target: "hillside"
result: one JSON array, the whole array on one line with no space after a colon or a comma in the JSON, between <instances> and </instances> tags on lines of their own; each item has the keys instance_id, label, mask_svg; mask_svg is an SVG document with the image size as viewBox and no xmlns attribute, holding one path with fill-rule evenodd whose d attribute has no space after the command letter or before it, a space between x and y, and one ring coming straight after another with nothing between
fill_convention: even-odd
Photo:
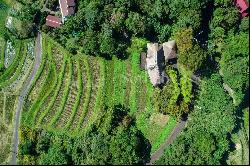
<instances>
[{"instance_id":1,"label":"hillside","mask_svg":"<svg viewBox=\"0 0 250 166\"><path fill-rule=\"evenodd\" d=\"M245 0L195 0L189 1L181 0L33 0L0 0L0 164L41 165L132 165L136 164L173 165L240 165L249 164L249 40L249 3Z\"/></svg>"}]
</instances>

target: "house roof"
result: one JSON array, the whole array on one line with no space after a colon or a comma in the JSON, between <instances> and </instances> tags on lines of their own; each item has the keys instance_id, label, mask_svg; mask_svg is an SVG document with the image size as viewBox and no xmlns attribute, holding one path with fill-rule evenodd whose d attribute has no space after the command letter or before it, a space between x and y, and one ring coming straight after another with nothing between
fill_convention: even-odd
<instances>
[{"instance_id":1,"label":"house roof","mask_svg":"<svg viewBox=\"0 0 250 166\"><path fill-rule=\"evenodd\" d=\"M165 60L174 59L172 58L177 58L176 49L176 43L173 39L172 41L170 41L163 43L163 48L164 52Z\"/></svg>"},{"instance_id":2,"label":"house roof","mask_svg":"<svg viewBox=\"0 0 250 166\"><path fill-rule=\"evenodd\" d=\"M62 15L63 18L67 16L72 15L75 13L75 8L74 10L75 5L75 1L73 0L59 0L60 7Z\"/></svg>"},{"instance_id":3,"label":"house roof","mask_svg":"<svg viewBox=\"0 0 250 166\"><path fill-rule=\"evenodd\" d=\"M75 5L75 0L67 0L67 5L70 6L75 6L76 4Z\"/></svg>"},{"instance_id":4,"label":"house roof","mask_svg":"<svg viewBox=\"0 0 250 166\"><path fill-rule=\"evenodd\" d=\"M49 14L46 18L46 25L52 27L56 28L60 27L61 23L61 19L58 17L50 15Z\"/></svg>"},{"instance_id":5,"label":"house roof","mask_svg":"<svg viewBox=\"0 0 250 166\"><path fill-rule=\"evenodd\" d=\"M68 15L72 15L76 12L75 11L74 7L69 7L68 10Z\"/></svg>"},{"instance_id":6,"label":"house roof","mask_svg":"<svg viewBox=\"0 0 250 166\"><path fill-rule=\"evenodd\" d=\"M243 16L247 16L248 15L247 10L249 6L248 2L245 0L235 0L236 5L239 9L242 15Z\"/></svg>"},{"instance_id":7,"label":"house roof","mask_svg":"<svg viewBox=\"0 0 250 166\"><path fill-rule=\"evenodd\" d=\"M147 56L146 61L147 69L151 83L155 86L161 84L163 79L161 73L162 72L160 67L159 64L161 63L157 61L162 58L158 57L162 54L159 54L159 47L158 43L148 43L147 46Z\"/></svg>"},{"instance_id":8,"label":"house roof","mask_svg":"<svg viewBox=\"0 0 250 166\"><path fill-rule=\"evenodd\" d=\"M248 2L245 0L237 0L237 2L236 3L240 6L242 10L246 10L248 7Z\"/></svg>"},{"instance_id":9,"label":"house roof","mask_svg":"<svg viewBox=\"0 0 250 166\"><path fill-rule=\"evenodd\" d=\"M146 68L146 69L149 75L150 80L153 85L153 86L157 86L163 83L167 80L167 78L164 72L164 66L166 61L171 60L169 59L177 58L176 49L176 42L173 40L164 43L160 45L157 43L148 43L147 46ZM143 58L143 54L141 54L141 66L142 64Z\"/></svg>"}]
</instances>

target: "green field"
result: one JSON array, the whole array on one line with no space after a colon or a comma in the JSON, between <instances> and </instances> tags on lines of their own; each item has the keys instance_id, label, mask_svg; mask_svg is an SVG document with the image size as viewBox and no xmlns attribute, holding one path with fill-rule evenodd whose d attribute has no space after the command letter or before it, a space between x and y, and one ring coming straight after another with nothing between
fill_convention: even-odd
<instances>
[{"instance_id":1,"label":"green field","mask_svg":"<svg viewBox=\"0 0 250 166\"><path fill-rule=\"evenodd\" d=\"M130 109L130 114L136 117L138 127L150 141L152 145L152 150L155 151L160 145L170 134L176 122L174 118L168 116L161 122L156 123L150 119L155 113L152 98L154 91L145 71L141 71L139 67L140 58L139 53L140 49L131 49L131 57L126 60L121 60L114 58L109 61L99 57L94 57L82 55L72 56L59 45L52 40L47 36L43 34L43 54L42 63L34 81L32 88L27 97L25 107L22 114L22 125L39 128L42 127L55 132L60 132L77 136L80 132L84 132L95 120L100 112L106 105L110 107L121 104Z\"/></svg>"},{"instance_id":2,"label":"green field","mask_svg":"<svg viewBox=\"0 0 250 166\"><path fill-rule=\"evenodd\" d=\"M8 10L9 8L7 4L2 0L0 0L0 37L3 37L3 33L4 34L6 30L5 25L6 19L8 15Z\"/></svg>"},{"instance_id":3,"label":"green field","mask_svg":"<svg viewBox=\"0 0 250 166\"><path fill-rule=\"evenodd\" d=\"M2 68L2 73L0 73L0 141L0 164L9 164L11 157L12 140L13 132L13 122L15 114L16 107L17 101L17 97L19 94L22 86L24 82L27 78L31 71L33 61L31 53L27 51L28 49L28 44L34 44L33 39L20 41L18 40L13 44L15 48L16 52L16 56L11 64L8 68ZM4 66L4 60L6 52L2 51L0 60L2 67ZM6 44L1 45L0 49L6 50ZM2 39L0 42L5 43L7 42Z\"/></svg>"}]
</instances>

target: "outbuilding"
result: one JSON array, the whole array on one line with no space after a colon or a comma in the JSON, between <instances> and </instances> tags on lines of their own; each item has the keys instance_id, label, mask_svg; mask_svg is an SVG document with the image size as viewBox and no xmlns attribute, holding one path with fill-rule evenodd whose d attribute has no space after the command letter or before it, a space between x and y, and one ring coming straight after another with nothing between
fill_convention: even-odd
<instances>
[{"instance_id":1,"label":"outbuilding","mask_svg":"<svg viewBox=\"0 0 250 166\"><path fill-rule=\"evenodd\" d=\"M75 0L59 0L60 7L62 18L62 22L64 22L67 18L69 16L73 15L75 12L75 7L76 5Z\"/></svg>"},{"instance_id":2,"label":"outbuilding","mask_svg":"<svg viewBox=\"0 0 250 166\"><path fill-rule=\"evenodd\" d=\"M60 27L61 23L61 19L58 17L50 15L49 14L46 18L46 25L51 27L56 28Z\"/></svg>"}]
</instances>

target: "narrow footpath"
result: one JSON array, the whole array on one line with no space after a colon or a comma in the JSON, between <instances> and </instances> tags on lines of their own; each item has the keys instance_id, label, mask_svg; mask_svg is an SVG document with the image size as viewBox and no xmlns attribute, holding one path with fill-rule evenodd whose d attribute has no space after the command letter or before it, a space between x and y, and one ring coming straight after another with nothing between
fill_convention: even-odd
<instances>
[{"instance_id":1,"label":"narrow footpath","mask_svg":"<svg viewBox=\"0 0 250 166\"><path fill-rule=\"evenodd\" d=\"M150 162L145 165L152 165L155 161L159 159L163 153L165 148L173 142L181 132L185 126L187 121L187 120L185 121L181 120L175 127L170 136L170 138L169 136L156 152L151 155L151 157Z\"/></svg>"},{"instance_id":2,"label":"narrow footpath","mask_svg":"<svg viewBox=\"0 0 250 166\"><path fill-rule=\"evenodd\" d=\"M18 98L18 103L15 116L14 123L13 139L13 143L12 156L11 165L16 165L17 163L18 146L19 142L19 138L18 136L20 124L21 112L24 102L24 100L30 89L33 81L38 70L41 62L42 56L41 50L42 48L42 38L40 33L38 33L38 35L36 39L35 50L35 59L33 68L31 74L25 82L20 94L20 95Z\"/></svg>"}]
</instances>

